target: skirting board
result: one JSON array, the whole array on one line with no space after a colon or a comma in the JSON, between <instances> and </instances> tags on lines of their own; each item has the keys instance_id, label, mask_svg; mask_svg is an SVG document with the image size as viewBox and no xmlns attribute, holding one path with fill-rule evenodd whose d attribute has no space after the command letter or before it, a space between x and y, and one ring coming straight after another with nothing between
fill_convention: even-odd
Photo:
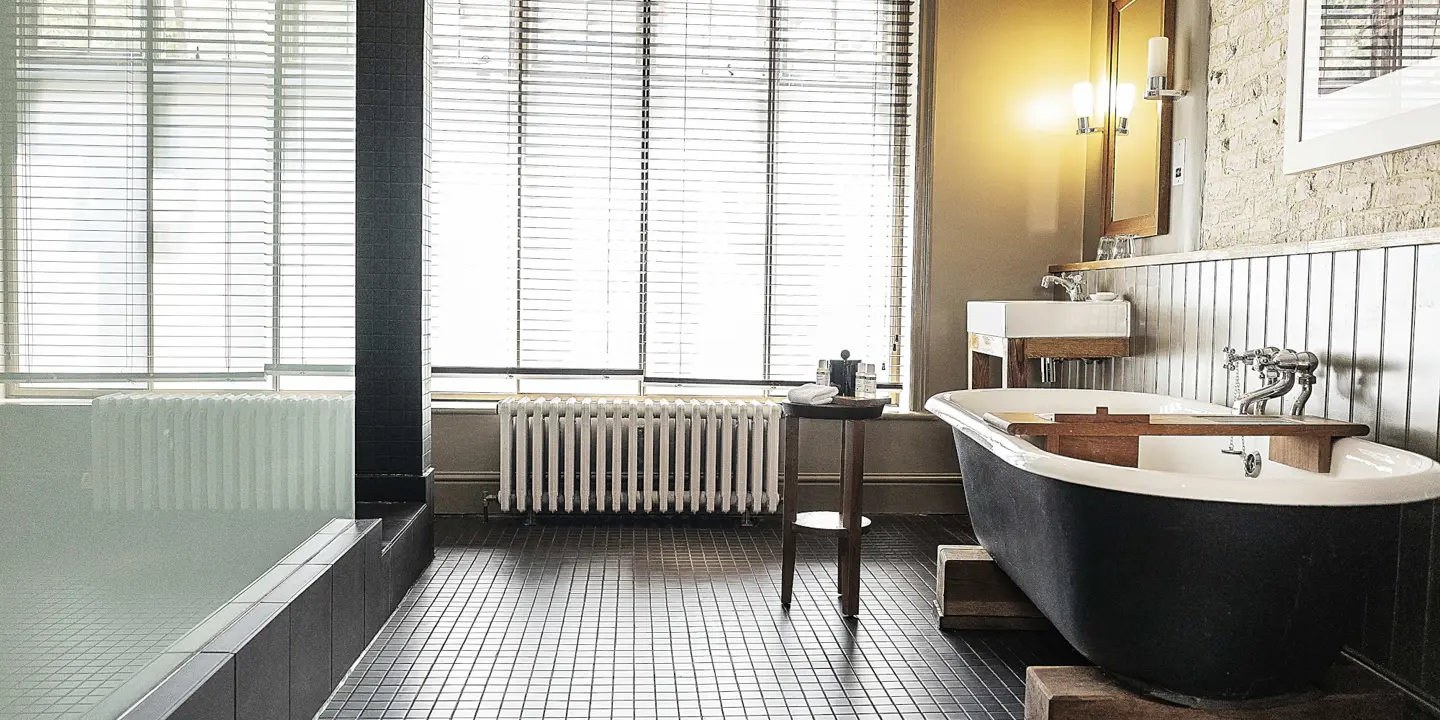
<instances>
[{"instance_id":1,"label":"skirting board","mask_svg":"<svg viewBox=\"0 0 1440 720\"><path fill-rule=\"evenodd\" d=\"M963 488L958 474L912 475L885 475L867 476L864 498L864 512L881 514L962 514L966 512ZM434 488L436 515L460 515L483 514L485 496L499 492L498 473L437 473ZM837 510L839 503L838 484L830 475L817 473L801 475L800 506L808 510ZM490 510L495 512L499 508L492 504Z\"/></svg>"}]
</instances>

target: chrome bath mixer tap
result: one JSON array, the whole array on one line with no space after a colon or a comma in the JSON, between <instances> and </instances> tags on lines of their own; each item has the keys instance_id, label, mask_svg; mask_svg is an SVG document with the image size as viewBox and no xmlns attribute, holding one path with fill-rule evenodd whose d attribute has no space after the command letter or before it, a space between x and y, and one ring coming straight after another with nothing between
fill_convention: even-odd
<instances>
[{"instance_id":1,"label":"chrome bath mixer tap","mask_svg":"<svg viewBox=\"0 0 1440 720\"><path fill-rule=\"evenodd\" d=\"M1293 402L1290 414L1294 416L1302 416L1316 380L1315 372L1319 366L1318 356L1309 352L1269 347L1241 352L1229 347L1224 348L1226 361L1223 366L1229 371L1238 371L1241 365L1252 368L1259 373L1263 382L1262 387L1236 398L1233 407L1239 415L1265 414L1269 400L1283 396L1299 384L1301 390Z\"/></svg>"}]
</instances>

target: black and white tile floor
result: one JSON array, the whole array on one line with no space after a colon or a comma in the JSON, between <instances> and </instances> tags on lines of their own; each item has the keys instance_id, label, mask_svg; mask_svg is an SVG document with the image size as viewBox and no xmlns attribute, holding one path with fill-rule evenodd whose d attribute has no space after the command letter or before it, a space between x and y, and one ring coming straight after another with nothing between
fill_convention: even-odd
<instances>
[{"instance_id":1,"label":"black and white tile floor","mask_svg":"<svg viewBox=\"0 0 1440 720\"><path fill-rule=\"evenodd\" d=\"M629 520L545 521L529 528L514 520L444 519L437 521L437 557L319 716L326 719L578 718L1021 718L1025 665L1078 663L1079 659L1054 633L942 632L935 627L933 604L936 545L973 542L965 518L952 516L879 516L864 543L862 616L854 622L839 617L836 601L836 551L832 540L801 536L794 603L788 612L778 606L780 531L774 518L747 529L732 521L712 524Z\"/></svg>"}]
</instances>

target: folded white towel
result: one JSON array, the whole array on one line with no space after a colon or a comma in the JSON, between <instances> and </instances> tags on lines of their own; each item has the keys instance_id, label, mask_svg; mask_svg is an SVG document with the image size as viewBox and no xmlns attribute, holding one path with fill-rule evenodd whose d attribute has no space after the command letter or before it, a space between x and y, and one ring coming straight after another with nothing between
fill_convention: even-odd
<instances>
[{"instance_id":1,"label":"folded white towel","mask_svg":"<svg viewBox=\"0 0 1440 720\"><path fill-rule=\"evenodd\" d=\"M793 403L815 405L830 404L834 397L838 396L838 388L832 386L815 384L811 383L791 389L787 394L787 400Z\"/></svg>"}]
</instances>

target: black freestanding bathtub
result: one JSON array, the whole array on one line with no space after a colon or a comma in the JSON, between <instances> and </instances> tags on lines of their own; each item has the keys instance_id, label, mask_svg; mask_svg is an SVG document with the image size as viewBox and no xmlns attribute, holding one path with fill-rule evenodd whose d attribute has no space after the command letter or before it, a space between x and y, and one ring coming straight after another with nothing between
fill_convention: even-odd
<instances>
[{"instance_id":1,"label":"black freestanding bathtub","mask_svg":"<svg viewBox=\"0 0 1440 720\"><path fill-rule=\"evenodd\" d=\"M985 412L1091 412L1100 405L1122 413L1225 413L1224 407L1155 395L1099 391L1013 389L950 392L932 397L925 407L953 426L974 533L999 564L1076 649L1104 670L1136 688L1181 704L1196 705L1261 702L1312 689L1336 660L1345 640L1353 638L1377 538L1396 524L1400 505L1440 497L1440 469L1429 458L1358 439L1338 443L1331 474L1314 474L1267 462L1258 478L1246 478L1239 458L1221 453L1229 438L1142 438L1139 468L1116 467L1058 456L990 427L982 418ZM1265 438L1248 438L1249 449L1265 450Z\"/></svg>"}]
</instances>

